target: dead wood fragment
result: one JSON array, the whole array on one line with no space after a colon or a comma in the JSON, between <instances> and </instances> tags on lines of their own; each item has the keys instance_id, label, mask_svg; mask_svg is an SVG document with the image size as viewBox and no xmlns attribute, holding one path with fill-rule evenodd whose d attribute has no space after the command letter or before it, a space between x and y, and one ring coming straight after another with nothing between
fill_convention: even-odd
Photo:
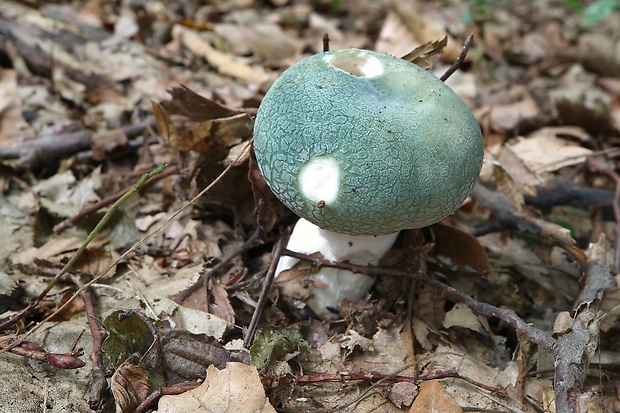
<instances>
[{"instance_id":1,"label":"dead wood fragment","mask_svg":"<svg viewBox=\"0 0 620 413\"><path fill-rule=\"evenodd\" d=\"M81 276L77 275L72 275L72 279L81 290L80 296L84 302L84 309L86 313L87 320L93 341L92 349L90 357L92 365L90 388L88 402L91 409L95 411L100 411L106 401L106 396L108 389L105 367L103 360L103 353L101 345L108 333L101 329L97 321L94 305L93 292L91 288L85 288Z\"/></svg>"},{"instance_id":2,"label":"dead wood fragment","mask_svg":"<svg viewBox=\"0 0 620 413\"><path fill-rule=\"evenodd\" d=\"M494 231L498 231L502 229L515 229L521 232L527 232L538 235L561 247L570 254L581 266L587 262L587 258L583 251L575 246L575 241L570 235L569 230L539 218L520 213L515 210L511 202L501 194L488 189L478 182L474 187L471 195L478 203L492 212L497 220L496 222L473 231L473 235L478 236Z\"/></svg>"},{"instance_id":3,"label":"dead wood fragment","mask_svg":"<svg viewBox=\"0 0 620 413\"><path fill-rule=\"evenodd\" d=\"M81 131L51 136L44 136L31 140L21 142L13 147L5 148L0 148L0 160L17 160L17 168L23 170L31 170L71 156L79 152L89 150L91 147L92 139L95 133L85 130ZM119 130L129 138L133 138L143 134L146 130L155 127L155 121L153 117L149 117L144 121L136 125L128 125Z\"/></svg>"},{"instance_id":4,"label":"dead wood fragment","mask_svg":"<svg viewBox=\"0 0 620 413\"><path fill-rule=\"evenodd\" d=\"M489 304L480 302L465 294L420 272L408 272L379 267L357 265L349 263L331 261L308 255L295 252L285 249L281 254L309 262L318 267L329 267L342 269L357 273L375 276L406 277L429 285L438 290L447 298L456 302L463 302L473 311L479 315L489 318L496 317L512 326L517 332L547 351L553 354L557 341L545 332L525 322L513 310L502 309Z\"/></svg>"},{"instance_id":5,"label":"dead wood fragment","mask_svg":"<svg viewBox=\"0 0 620 413\"><path fill-rule=\"evenodd\" d=\"M613 167L609 167L602 162L590 156L587 161L589 167L592 171L606 175L614 182L615 186L614 196L612 205L614 216L616 222L615 231L616 238L614 252L614 261L613 266L616 271L620 270L620 242L618 239L620 236L620 176L614 171Z\"/></svg>"},{"instance_id":6,"label":"dead wood fragment","mask_svg":"<svg viewBox=\"0 0 620 413\"><path fill-rule=\"evenodd\" d=\"M473 34L469 34L463 44L462 51L454 62L445 73L441 76L440 80L445 82L463 63L467 55L469 49L473 40Z\"/></svg>"},{"instance_id":7,"label":"dead wood fragment","mask_svg":"<svg viewBox=\"0 0 620 413\"><path fill-rule=\"evenodd\" d=\"M269 292L274 281L276 268L282 254L288 242L289 234L285 233L281 237L275 247L271 263L265 278L259 299L246 333L244 340L244 347L249 348L252 344L259 320L267 300Z\"/></svg>"}]
</instances>

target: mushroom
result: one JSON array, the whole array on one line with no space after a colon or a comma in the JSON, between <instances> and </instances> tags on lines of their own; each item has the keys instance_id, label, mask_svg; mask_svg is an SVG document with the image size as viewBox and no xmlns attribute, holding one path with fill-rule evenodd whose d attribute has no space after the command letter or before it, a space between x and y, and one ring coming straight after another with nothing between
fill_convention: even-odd
<instances>
[{"instance_id":1,"label":"mushroom","mask_svg":"<svg viewBox=\"0 0 620 413\"><path fill-rule=\"evenodd\" d=\"M454 212L470 193L481 169L483 156L483 142L479 125L468 107L450 88L429 72L408 61L376 52L356 48L317 54L302 60L285 71L267 92L259 108L254 125L254 148L259 169L273 192L285 205L301 218L292 232L287 248L302 253L320 252L324 258L364 265L377 265L382 256L392 247L400 230L425 227L439 221ZM314 287L306 305L320 317L328 318L337 314L338 305L343 298L356 302L366 295L373 283L372 277L325 267L312 276ZM276 275L293 267L298 260L284 256L278 264Z\"/></svg>"}]
</instances>

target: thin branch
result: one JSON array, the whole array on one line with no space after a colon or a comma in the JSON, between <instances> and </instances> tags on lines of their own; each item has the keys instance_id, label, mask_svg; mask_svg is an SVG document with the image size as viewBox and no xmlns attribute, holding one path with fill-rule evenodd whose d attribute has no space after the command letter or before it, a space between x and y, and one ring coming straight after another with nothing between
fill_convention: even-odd
<instances>
[{"instance_id":1,"label":"thin branch","mask_svg":"<svg viewBox=\"0 0 620 413\"><path fill-rule=\"evenodd\" d=\"M603 174L609 177L614 182L615 186L614 197L612 202L612 206L614 217L616 223L614 231L615 231L614 254L614 268L616 271L620 270L620 241L617 240L620 236L620 176L614 170L607 166L602 162L590 156L587 160L588 166L592 172Z\"/></svg>"},{"instance_id":2,"label":"thin branch","mask_svg":"<svg viewBox=\"0 0 620 413\"><path fill-rule=\"evenodd\" d=\"M196 281L196 282L184 290L176 294L174 298L177 303L181 304L195 291L213 276L219 272L224 267L230 264L234 258L251 248L259 244L258 237L260 233L260 228L257 228L243 244L232 252L228 257L217 264L206 273L201 275Z\"/></svg>"},{"instance_id":3,"label":"thin branch","mask_svg":"<svg viewBox=\"0 0 620 413\"><path fill-rule=\"evenodd\" d=\"M473 40L473 34L469 34L463 44L462 50L460 54L452 65L448 69L440 78L441 81L445 82L455 71L459 69L463 62L467 54Z\"/></svg>"},{"instance_id":4,"label":"thin branch","mask_svg":"<svg viewBox=\"0 0 620 413\"><path fill-rule=\"evenodd\" d=\"M196 202L216 185L217 185L230 169L241 159L245 157L250 149L251 145L247 145L249 146L238 156L236 160L228 165L217 178L192 199L183 205L180 209L176 211L154 229L137 242L104 270L86 284L76 292L62 305L42 321L20 337L20 340L25 339L36 331L53 317L69 305L84 289L89 287L98 281L113 268L125 259L128 255L132 253L141 246L155 234L159 232L169 224L174 219L180 214ZM0 349L0 353L7 351L9 349Z\"/></svg>"},{"instance_id":5,"label":"thin branch","mask_svg":"<svg viewBox=\"0 0 620 413\"><path fill-rule=\"evenodd\" d=\"M56 235L58 235L70 228L81 219L88 215L117 201L122 196L133 188L133 185L125 188L112 195L92 204L90 204L81 209L77 214L72 217L66 219L60 223L54 226L53 230ZM179 168L175 166L151 178L143 184L142 188L146 188L163 179L169 176L174 175L179 173Z\"/></svg>"},{"instance_id":6,"label":"thin branch","mask_svg":"<svg viewBox=\"0 0 620 413\"><path fill-rule=\"evenodd\" d=\"M92 349L90 357L91 361L91 375L90 388L88 401L90 409L96 411L103 405L108 386L103 358L102 344L107 335L105 331L101 329L96 319L94 304L93 292L91 288L83 288L80 295L83 301L89 327L93 341ZM84 287L84 283L81 276L76 275L71 275L78 288Z\"/></svg>"},{"instance_id":7,"label":"thin branch","mask_svg":"<svg viewBox=\"0 0 620 413\"><path fill-rule=\"evenodd\" d=\"M489 304L480 302L467 295L420 272L408 272L379 267L364 266L348 263L330 261L295 252L288 250L284 250L283 255L290 256L297 259L309 262L316 267L329 267L343 269L356 273L360 273L375 276L407 277L415 280L419 282L425 283L438 290L447 298L457 302L463 302L473 311L477 314L486 317L496 317L512 326L517 332L553 355L557 343L556 340L543 331L523 321L514 311L499 308Z\"/></svg>"},{"instance_id":8,"label":"thin branch","mask_svg":"<svg viewBox=\"0 0 620 413\"><path fill-rule=\"evenodd\" d=\"M272 260L265 278L259 299L247 329L246 337L244 339L244 347L249 348L252 344L259 320L266 303L268 295L273 283L277 266L283 251L288 242L289 235L287 232L282 235L275 248Z\"/></svg>"},{"instance_id":9,"label":"thin branch","mask_svg":"<svg viewBox=\"0 0 620 413\"><path fill-rule=\"evenodd\" d=\"M0 331L8 329L24 317L37 306L65 274L67 274L95 237L103 228L122 203L123 203L143 186L149 179L163 171L167 167L167 163L162 165L150 172L143 175L141 179L128 191L114 203L87 237L76 252L54 278L50 281L45 289L21 311L10 319L0 325Z\"/></svg>"}]
</instances>

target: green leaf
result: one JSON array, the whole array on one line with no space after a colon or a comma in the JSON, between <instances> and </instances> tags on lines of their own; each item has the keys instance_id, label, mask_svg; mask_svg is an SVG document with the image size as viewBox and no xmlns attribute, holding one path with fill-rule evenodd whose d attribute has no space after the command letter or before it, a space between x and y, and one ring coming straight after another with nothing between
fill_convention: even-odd
<instances>
[{"instance_id":1,"label":"green leaf","mask_svg":"<svg viewBox=\"0 0 620 413\"><path fill-rule=\"evenodd\" d=\"M119 309L108 316L103 323L108 333L108 337L104 340L102 347L103 351L110 360L115 368L119 368L122 363L135 354L142 356L151 348L154 338L148 325L139 317L135 315L124 317L119 321L119 314L125 313Z\"/></svg>"},{"instance_id":2,"label":"green leaf","mask_svg":"<svg viewBox=\"0 0 620 413\"><path fill-rule=\"evenodd\" d=\"M272 327L269 327L257 332L254 343L250 348L250 352L252 364L259 369L263 369L278 359L297 350L300 346L304 346L305 342L300 332L294 328L277 329Z\"/></svg>"},{"instance_id":3,"label":"green leaf","mask_svg":"<svg viewBox=\"0 0 620 413\"><path fill-rule=\"evenodd\" d=\"M599 22L613 13L615 9L620 6L620 0L597 0L586 7L583 11L583 18L581 24L582 28L587 28Z\"/></svg>"}]
</instances>

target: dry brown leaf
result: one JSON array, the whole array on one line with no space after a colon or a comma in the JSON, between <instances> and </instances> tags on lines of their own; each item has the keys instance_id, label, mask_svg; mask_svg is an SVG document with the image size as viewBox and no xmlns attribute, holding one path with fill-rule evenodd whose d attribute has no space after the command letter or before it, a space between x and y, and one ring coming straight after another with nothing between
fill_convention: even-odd
<instances>
[{"instance_id":1,"label":"dry brown leaf","mask_svg":"<svg viewBox=\"0 0 620 413\"><path fill-rule=\"evenodd\" d=\"M303 47L303 43L295 37L292 37L283 31L280 26L272 23L256 22L249 25L243 25L223 23L214 25L215 32L224 38L230 43L233 52L242 55L250 51L262 57L265 61L266 65L277 65L282 64L285 60L296 56L301 53Z\"/></svg>"},{"instance_id":2,"label":"dry brown leaf","mask_svg":"<svg viewBox=\"0 0 620 413\"><path fill-rule=\"evenodd\" d=\"M490 329L486 320L475 315L471 309L462 303L458 303L446 314L443 325L444 328L459 327L466 328L478 333L484 334L489 332Z\"/></svg>"},{"instance_id":3,"label":"dry brown leaf","mask_svg":"<svg viewBox=\"0 0 620 413\"><path fill-rule=\"evenodd\" d=\"M390 401L400 408L404 406L411 406L414 400L419 393L418 386L413 383L409 382L398 382L393 385L388 394L388 397Z\"/></svg>"},{"instance_id":4,"label":"dry brown leaf","mask_svg":"<svg viewBox=\"0 0 620 413\"><path fill-rule=\"evenodd\" d=\"M278 218L275 210L277 205L280 203L267 185L258 167L253 150L252 149L249 159L249 171L248 175L251 185L255 203L255 214L257 222L265 233L269 233L273 228Z\"/></svg>"},{"instance_id":5,"label":"dry brown leaf","mask_svg":"<svg viewBox=\"0 0 620 413\"><path fill-rule=\"evenodd\" d=\"M394 11L389 11L383 23L379 37L375 46L376 51L388 54L394 56L402 56L408 53L414 48L420 46L420 42L416 38L403 21Z\"/></svg>"},{"instance_id":6,"label":"dry brown leaf","mask_svg":"<svg viewBox=\"0 0 620 413\"><path fill-rule=\"evenodd\" d=\"M168 90L171 98L161 102L161 105L168 113L181 115L193 121L200 122L229 117L243 113L243 111L226 107L213 100L197 94L187 87L174 87Z\"/></svg>"},{"instance_id":7,"label":"dry brown leaf","mask_svg":"<svg viewBox=\"0 0 620 413\"><path fill-rule=\"evenodd\" d=\"M432 330L427 323L417 318L413 318L412 328L416 341L421 345L424 350L431 350L433 346L428 337Z\"/></svg>"},{"instance_id":8,"label":"dry brown leaf","mask_svg":"<svg viewBox=\"0 0 620 413\"><path fill-rule=\"evenodd\" d=\"M511 175L505 170L501 164L494 164L492 169L494 178L499 191L507 197L511 202L512 207L518 212L522 211L524 203L524 196L518 187Z\"/></svg>"},{"instance_id":9,"label":"dry brown leaf","mask_svg":"<svg viewBox=\"0 0 620 413\"><path fill-rule=\"evenodd\" d=\"M93 159L97 161L104 161L108 155L109 151L118 147L124 145L128 142L128 138L121 127L112 130L93 134L91 140L91 146L93 153Z\"/></svg>"},{"instance_id":10,"label":"dry brown leaf","mask_svg":"<svg viewBox=\"0 0 620 413\"><path fill-rule=\"evenodd\" d=\"M531 135L526 138L522 137L518 138L514 141L506 144L506 148L510 150L518 156L530 169L533 173L551 172L567 166L583 163L587 156L593 154L591 150L575 144L565 139L558 136L549 127Z\"/></svg>"},{"instance_id":11,"label":"dry brown leaf","mask_svg":"<svg viewBox=\"0 0 620 413\"><path fill-rule=\"evenodd\" d=\"M116 408L116 413L132 413L141 402L145 400L149 393L148 377L142 368L125 361L114 373L111 380L111 389L114 397Z\"/></svg>"},{"instance_id":12,"label":"dry brown leaf","mask_svg":"<svg viewBox=\"0 0 620 413\"><path fill-rule=\"evenodd\" d=\"M242 58L237 58L227 53L222 52L216 49L209 43L208 39L203 38L198 32L181 26L182 25L174 25L172 32L173 38L181 41L184 46L197 56L203 57L207 62L222 74L227 75L252 84L259 85L268 80L269 76L261 66L253 66L245 63Z\"/></svg>"},{"instance_id":13,"label":"dry brown leaf","mask_svg":"<svg viewBox=\"0 0 620 413\"><path fill-rule=\"evenodd\" d=\"M209 307L209 312L215 315L231 324L235 324L235 314L232 306L228 297L228 294L225 288L217 281L210 282L210 290L213 296L214 301Z\"/></svg>"},{"instance_id":14,"label":"dry brown leaf","mask_svg":"<svg viewBox=\"0 0 620 413\"><path fill-rule=\"evenodd\" d=\"M435 234L435 245L433 249L432 254L445 256L451 259L456 263L468 266L478 271L491 275L494 273L486 251L478 241L477 238L454 227L440 224L437 224L432 227Z\"/></svg>"},{"instance_id":15,"label":"dry brown leaf","mask_svg":"<svg viewBox=\"0 0 620 413\"><path fill-rule=\"evenodd\" d=\"M402 57L402 59L409 61L427 70L429 70L437 60L438 60L447 44L447 35L442 39L429 42L418 47Z\"/></svg>"},{"instance_id":16,"label":"dry brown leaf","mask_svg":"<svg viewBox=\"0 0 620 413\"><path fill-rule=\"evenodd\" d=\"M435 380L424 382L420 385L419 394L408 413L462 413L463 411L450 395L447 393L442 385L439 381Z\"/></svg>"},{"instance_id":17,"label":"dry brown leaf","mask_svg":"<svg viewBox=\"0 0 620 413\"><path fill-rule=\"evenodd\" d=\"M223 118L212 119L201 122L193 126L183 130L178 130L173 123L170 117L170 113L165 110L163 106L153 102L152 107L156 120L156 124L160 133L169 145L182 152L186 152L192 150L196 152L206 152L214 147L225 148L232 146L251 136L252 132L253 122L247 114L243 113Z\"/></svg>"},{"instance_id":18,"label":"dry brown leaf","mask_svg":"<svg viewBox=\"0 0 620 413\"><path fill-rule=\"evenodd\" d=\"M526 98L517 102L501 105L494 105L491 110L490 114L490 118L493 125L496 128L503 131L514 131L522 121L536 118L540 113L540 109L534 100L530 98Z\"/></svg>"},{"instance_id":19,"label":"dry brown leaf","mask_svg":"<svg viewBox=\"0 0 620 413\"><path fill-rule=\"evenodd\" d=\"M231 362L221 371L212 365L207 370L207 376L204 383L197 388L179 395L162 397L159 402L158 413L194 412L206 411L213 413L229 413L233 412L254 413L275 413L276 411L269 402L267 398L257 370L254 366L245 365L241 363Z\"/></svg>"},{"instance_id":20,"label":"dry brown leaf","mask_svg":"<svg viewBox=\"0 0 620 413\"><path fill-rule=\"evenodd\" d=\"M442 56L442 60L453 62L459 57L462 47L453 37L440 27L438 23L427 18L417 11L414 3L404 0L395 0L393 4L397 14L402 18L405 23L421 44L432 42L447 37L448 41L447 45ZM469 61L471 56L467 55L464 61Z\"/></svg>"},{"instance_id":21,"label":"dry brown leaf","mask_svg":"<svg viewBox=\"0 0 620 413\"><path fill-rule=\"evenodd\" d=\"M416 300L416 314L418 315L419 319L427 323L432 326L438 327L442 325L445 316L445 312L444 308L445 304L445 300L441 295L437 293L437 290L423 283L420 287L418 296L418 300Z\"/></svg>"},{"instance_id":22,"label":"dry brown leaf","mask_svg":"<svg viewBox=\"0 0 620 413\"><path fill-rule=\"evenodd\" d=\"M553 327L552 332L553 337L557 338L562 335L569 333L572 328L573 321L572 317L568 311L563 311L557 314Z\"/></svg>"},{"instance_id":23,"label":"dry brown leaf","mask_svg":"<svg viewBox=\"0 0 620 413\"><path fill-rule=\"evenodd\" d=\"M83 242L82 238L72 237L70 238L52 239L42 246L38 248L32 247L19 252L12 257L12 261L13 265L18 265L20 264L27 265L31 263L36 259L50 259L64 253L77 250Z\"/></svg>"},{"instance_id":24,"label":"dry brown leaf","mask_svg":"<svg viewBox=\"0 0 620 413\"><path fill-rule=\"evenodd\" d=\"M88 247L82 254L74 266L75 268L87 273L97 275L106 270L116 261L117 256L101 247ZM116 265L113 265L110 270L106 275L108 278L116 274Z\"/></svg>"},{"instance_id":25,"label":"dry brown leaf","mask_svg":"<svg viewBox=\"0 0 620 413\"><path fill-rule=\"evenodd\" d=\"M280 273L274 283L280 292L285 297L289 297L304 302L308 299L315 285L310 276L318 271L309 263L304 261L300 261L291 268ZM321 256L317 252L316 255Z\"/></svg>"}]
</instances>

